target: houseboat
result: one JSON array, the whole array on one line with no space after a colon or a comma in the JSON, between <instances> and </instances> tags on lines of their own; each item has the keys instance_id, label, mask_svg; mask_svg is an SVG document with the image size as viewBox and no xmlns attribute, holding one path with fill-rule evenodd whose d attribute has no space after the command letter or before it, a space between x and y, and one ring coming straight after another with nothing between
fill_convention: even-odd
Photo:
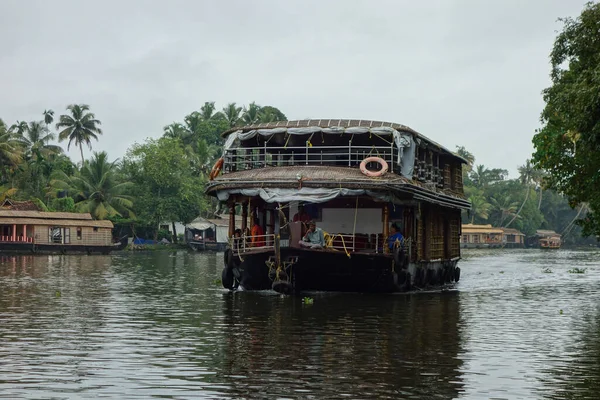
<instances>
[{"instance_id":1,"label":"houseboat","mask_svg":"<svg viewBox=\"0 0 600 400\"><path fill-rule=\"evenodd\" d=\"M229 211L229 247L225 254L225 266L222 273L223 286L231 290L239 286L247 290L273 289L284 294L308 290L378 292L392 292L442 285L459 280L461 210L471 208L463 193L462 167L467 161L408 127L394 123L359 120L331 120L322 119L278 122L240 127L224 132L223 157L214 165L206 192L227 204ZM235 222L237 208L242 215L242 228L236 235ZM403 239L390 241L391 229L401 232Z\"/></svg>"},{"instance_id":2,"label":"houseboat","mask_svg":"<svg viewBox=\"0 0 600 400\"><path fill-rule=\"evenodd\" d=\"M542 249L560 249L561 245L561 235L551 230L537 230L534 240L538 247Z\"/></svg>"},{"instance_id":3,"label":"houseboat","mask_svg":"<svg viewBox=\"0 0 600 400\"><path fill-rule=\"evenodd\" d=\"M524 241L524 234L516 229L508 228L502 228L494 227L490 224L481 225L471 224L462 224L461 248L522 248L525 246Z\"/></svg>"},{"instance_id":4,"label":"houseboat","mask_svg":"<svg viewBox=\"0 0 600 400\"><path fill-rule=\"evenodd\" d=\"M24 211L0 209L0 252L60 253L78 252L107 254L118 246L113 244L112 239L113 222L93 220L89 213L46 212L28 210Z\"/></svg>"},{"instance_id":5,"label":"houseboat","mask_svg":"<svg viewBox=\"0 0 600 400\"><path fill-rule=\"evenodd\" d=\"M228 218L226 219L219 216L219 218L210 219L198 217L185 226L185 238L186 242L191 249L195 251L224 251L228 247L229 241L229 237L228 233L229 227L229 223ZM241 229L241 216L236 216L236 229Z\"/></svg>"}]
</instances>

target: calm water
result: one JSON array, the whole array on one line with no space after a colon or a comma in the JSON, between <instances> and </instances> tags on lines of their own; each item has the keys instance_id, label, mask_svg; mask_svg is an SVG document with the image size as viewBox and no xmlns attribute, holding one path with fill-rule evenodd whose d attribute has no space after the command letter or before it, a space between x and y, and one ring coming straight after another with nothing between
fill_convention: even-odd
<instances>
[{"instance_id":1,"label":"calm water","mask_svg":"<svg viewBox=\"0 0 600 400\"><path fill-rule=\"evenodd\" d=\"M0 257L0 398L20 399L139 398L309 398L519 399L599 399L600 382L600 251L477 250L463 253L462 279L453 291L407 295L311 294L315 303L305 306L300 298L282 297L270 292L224 292L216 282L223 262L221 254L177 253L116 254L109 256L42 256ZM567 273L573 267L588 268L584 274Z\"/></svg>"}]
</instances>

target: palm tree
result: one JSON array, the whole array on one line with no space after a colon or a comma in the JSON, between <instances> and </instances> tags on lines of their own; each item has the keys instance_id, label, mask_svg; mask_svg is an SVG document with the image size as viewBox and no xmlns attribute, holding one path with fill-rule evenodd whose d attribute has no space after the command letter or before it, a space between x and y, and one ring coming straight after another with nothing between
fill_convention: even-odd
<instances>
[{"instance_id":1,"label":"palm tree","mask_svg":"<svg viewBox=\"0 0 600 400\"><path fill-rule=\"evenodd\" d=\"M491 203L488 203L483 195L476 195L478 196L473 196L468 199L471 201L471 224L473 224L476 216L482 219L486 220L489 216L489 212L492 207Z\"/></svg>"},{"instance_id":2,"label":"palm tree","mask_svg":"<svg viewBox=\"0 0 600 400\"><path fill-rule=\"evenodd\" d=\"M483 165L477 165L473 171L472 169L471 175L471 179L473 182L477 187L481 187L485 186L488 182L487 178L489 174L489 170Z\"/></svg>"},{"instance_id":3,"label":"palm tree","mask_svg":"<svg viewBox=\"0 0 600 400\"><path fill-rule=\"evenodd\" d=\"M63 150L60 146L48 144L48 143L55 138L53 133L51 133L43 122L32 121L27 126L23 134L16 137L22 143L26 150L26 156L30 158L35 158L37 154L41 154L47 157L52 154L62 153Z\"/></svg>"},{"instance_id":4,"label":"palm tree","mask_svg":"<svg viewBox=\"0 0 600 400\"><path fill-rule=\"evenodd\" d=\"M16 188L10 187L6 185L2 185L1 187L0 185L0 202L4 202L7 199L11 198L17 193L18 189Z\"/></svg>"},{"instance_id":5,"label":"palm tree","mask_svg":"<svg viewBox=\"0 0 600 400\"><path fill-rule=\"evenodd\" d=\"M20 143L14 133L7 129L5 123L0 119L0 166L3 170L4 175L2 179L6 179L6 168L11 169L17 166L22 160L22 153Z\"/></svg>"},{"instance_id":6,"label":"palm tree","mask_svg":"<svg viewBox=\"0 0 600 400\"><path fill-rule=\"evenodd\" d=\"M567 225L561 233L561 236L564 237L569 234L579 217L583 211L587 212L588 208L588 204L586 203L581 203L578 212L571 222Z\"/></svg>"},{"instance_id":7,"label":"palm tree","mask_svg":"<svg viewBox=\"0 0 600 400\"><path fill-rule=\"evenodd\" d=\"M225 119L228 123L231 129L236 126L240 123L240 115L242 111L242 107L237 107L235 103L230 103L222 109L222 113Z\"/></svg>"},{"instance_id":8,"label":"palm tree","mask_svg":"<svg viewBox=\"0 0 600 400\"><path fill-rule=\"evenodd\" d=\"M534 175L535 171L533 164L532 165L529 159L527 159L525 165L519 167L518 170L520 174L520 180L522 184L526 186L526 195L524 200L516 213L513 217L507 224L505 227L509 227L512 223L520 214L524 206L528 200L531 189L532 179Z\"/></svg>"},{"instance_id":9,"label":"palm tree","mask_svg":"<svg viewBox=\"0 0 600 400\"><path fill-rule=\"evenodd\" d=\"M27 122L23 121L16 121L16 123L12 125L9 129L10 132L19 135L21 135L26 131L27 127Z\"/></svg>"},{"instance_id":10,"label":"palm tree","mask_svg":"<svg viewBox=\"0 0 600 400\"><path fill-rule=\"evenodd\" d=\"M44 121L46 125L51 125L54 119L54 111L50 109L48 110L44 110L43 114L44 116Z\"/></svg>"},{"instance_id":11,"label":"palm tree","mask_svg":"<svg viewBox=\"0 0 600 400\"><path fill-rule=\"evenodd\" d=\"M202 119L206 121L216 119L222 118L223 116L221 113L215 112L216 108L215 106L215 102L205 102L203 106L200 109L200 115Z\"/></svg>"},{"instance_id":12,"label":"palm tree","mask_svg":"<svg viewBox=\"0 0 600 400\"><path fill-rule=\"evenodd\" d=\"M250 125L254 124L260 121L261 113L261 107L254 102L253 102L248 105L248 108L244 107L243 111L242 120L245 124Z\"/></svg>"},{"instance_id":13,"label":"palm tree","mask_svg":"<svg viewBox=\"0 0 600 400\"><path fill-rule=\"evenodd\" d=\"M185 126L179 123L173 122L163 128L165 138L166 137L171 138L180 139L183 141L185 137L189 135L189 133Z\"/></svg>"},{"instance_id":14,"label":"palm tree","mask_svg":"<svg viewBox=\"0 0 600 400\"><path fill-rule=\"evenodd\" d=\"M287 117L277 108L272 106L264 106L260 108L259 122L264 123L274 122L279 121L287 121Z\"/></svg>"},{"instance_id":15,"label":"palm tree","mask_svg":"<svg viewBox=\"0 0 600 400\"><path fill-rule=\"evenodd\" d=\"M514 216L517 209L518 202L513 202L509 195L501 196L503 195L498 195L495 197L490 197L490 202L494 210L500 213L500 219L497 225L502 226L505 220L510 216Z\"/></svg>"},{"instance_id":16,"label":"palm tree","mask_svg":"<svg viewBox=\"0 0 600 400\"><path fill-rule=\"evenodd\" d=\"M82 168L84 163L83 146L84 142L91 149L91 139L98 139L98 135L103 134L99 126L101 122L97 120L94 113L89 112L90 106L83 104L72 104L66 108L72 115L61 115L59 121L56 125L57 130L62 128L63 130L59 132L59 142L68 139L68 145L67 149L69 149L72 142L75 142L75 145L80 147L82 163Z\"/></svg>"},{"instance_id":17,"label":"palm tree","mask_svg":"<svg viewBox=\"0 0 600 400\"><path fill-rule=\"evenodd\" d=\"M126 194L134 184L130 182L120 182L117 177L117 160L108 163L106 152L94 153L91 159L83 165L82 169L72 177L59 170L51 182L52 189L67 190L76 202L75 207L78 212L88 212L96 219L103 219L113 216L132 215L133 197Z\"/></svg>"}]
</instances>

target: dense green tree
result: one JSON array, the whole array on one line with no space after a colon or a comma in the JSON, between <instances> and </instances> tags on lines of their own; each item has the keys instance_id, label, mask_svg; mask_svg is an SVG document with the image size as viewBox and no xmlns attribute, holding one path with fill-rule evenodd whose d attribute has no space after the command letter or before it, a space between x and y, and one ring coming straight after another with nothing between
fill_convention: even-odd
<instances>
[{"instance_id":1,"label":"dense green tree","mask_svg":"<svg viewBox=\"0 0 600 400\"><path fill-rule=\"evenodd\" d=\"M75 201L75 209L79 212L88 212L96 219L106 219L113 216L125 216L132 215L133 197L129 194L133 183L121 180L119 176L117 161L109 162L107 152L94 153L91 159L84 163L83 167L74 176L69 176L62 171L57 171L51 183L53 190L66 191Z\"/></svg>"},{"instance_id":2,"label":"dense green tree","mask_svg":"<svg viewBox=\"0 0 600 400\"><path fill-rule=\"evenodd\" d=\"M135 185L132 191L138 200L136 204L136 212L143 220L150 221L157 228L162 222L181 222L185 224L190 222L200 214L206 206L207 201L203 194L204 181L202 177L195 175L189 166L186 153L180 140L164 137L158 140L149 140L143 144L136 144L129 150L125 159L123 171L126 175ZM172 240L176 240L176 234Z\"/></svg>"},{"instance_id":3,"label":"dense green tree","mask_svg":"<svg viewBox=\"0 0 600 400\"><path fill-rule=\"evenodd\" d=\"M579 17L563 19L564 27L557 37L550 56L552 85L543 92L545 107L542 113L543 126L534 137L533 141L535 149L533 160L536 165L548 173L545 182L549 187L567 195L572 206L582 203L588 203L590 212L582 222L586 234L600 235L600 160L598 156L600 149L600 70L600 3L588 3Z\"/></svg>"},{"instance_id":4,"label":"dense green tree","mask_svg":"<svg viewBox=\"0 0 600 400\"><path fill-rule=\"evenodd\" d=\"M90 110L89 106L85 104L71 104L67 108L71 115L61 115L59 121L56 125L57 130L62 129L58 135L59 141L63 141L68 139L67 151L73 141L79 147L81 154L82 166L84 165L83 146L84 142L91 150L91 139L98 140L98 135L102 135L102 131L99 127L101 123Z\"/></svg>"}]
</instances>

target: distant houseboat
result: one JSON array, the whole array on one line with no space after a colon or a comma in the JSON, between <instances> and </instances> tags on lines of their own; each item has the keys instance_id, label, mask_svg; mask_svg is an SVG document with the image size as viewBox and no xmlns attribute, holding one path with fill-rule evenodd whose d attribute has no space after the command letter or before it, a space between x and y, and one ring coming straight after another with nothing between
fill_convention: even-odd
<instances>
[{"instance_id":1,"label":"distant houseboat","mask_svg":"<svg viewBox=\"0 0 600 400\"><path fill-rule=\"evenodd\" d=\"M247 290L271 289L283 293L307 290L379 292L401 291L442 285L460 280L460 270L456 265L460 257L460 210L471 208L463 193L462 167L467 161L417 132L401 124L362 120L323 119L278 122L235 128L224 133L225 142L223 156L214 166L206 192L229 206L228 246L222 278L224 287L231 289L239 285ZM236 208L242 209L242 233L251 228L252 236L234 237ZM394 240L394 230L403 234L403 240ZM301 215L299 205L305 206Z\"/></svg>"},{"instance_id":2,"label":"distant houseboat","mask_svg":"<svg viewBox=\"0 0 600 400\"><path fill-rule=\"evenodd\" d=\"M89 213L75 213L51 212L7 210L3 208L0 212L0 252L5 251L44 253L59 253L80 252L106 254L117 247L112 243L112 222L103 220L93 220Z\"/></svg>"},{"instance_id":3,"label":"distant houseboat","mask_svg":"<svg viewBox=\"0 0 600 400\"><path fill-rule=\"evenodd\" d=\"M228 233L229 227L229 219L220 218L208 219L202 217L198 217L185 226L185 238L186 242L191 249L197 251L223 251L227 248L229 241ZM236 217L236 229L241 228L241 217Z\"/></svg>"},{"instance_id":4,"label":"distant houseboat","mask_svg":"<svg viewBox=\"0 0 600 400\"><path fill-rule=\"evenodd\" d=\"M516 229L510 228L501 228L503 232L503 247L508 248L525 248L525 234Z\"/></svg>"},{"instance_id":5,"label":"distant houseboat","mask_svg":"<svg viewBox=\"0 0 600 400\"><path fill-rule=\"evenodd\" d=\"M561 235L551 230L537 230L536 232L535 239L539 248L544 249L559 249L561 246Z\"/></svg>"},{"instance_id":6,"label":"distant houseboat","mask_svg":"<svg viewBox=\"0 0 600 400\"><path fill-rule=\"evenodd\" d=\"M466 248L515 248L524 247L524 234L515 229L507 228L498 228L494 227L490 224L483 225L467 224L462 224L461 247Z\"/></svg>"}]
</instances>

